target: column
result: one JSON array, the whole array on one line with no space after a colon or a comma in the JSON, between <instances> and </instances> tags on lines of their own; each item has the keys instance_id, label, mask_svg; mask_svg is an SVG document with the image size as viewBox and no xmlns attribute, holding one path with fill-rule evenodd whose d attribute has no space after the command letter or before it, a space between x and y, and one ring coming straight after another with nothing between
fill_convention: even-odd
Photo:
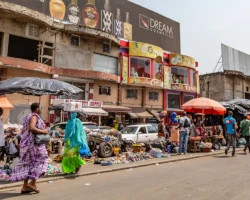
<instances>
[{"instance_id":1,"label":"column","mask_svg":"<svg viewBox=\"0 0 250 200\"><path fill-rule=\"evenodd\" d=\"M89 83L89 100L93 100L94 98L94 83Z\"/></svg>"},{"instance_id":2,"label":"column","mask_svg":"<svg viewBox=\"0 0 250 200\"><path fill-rule=\"evenodd\" d=\"M1 48L1 55L7 57L8 53L9 39L9 33L3 33L3 36Z\"/></svg>"}]
</instances>

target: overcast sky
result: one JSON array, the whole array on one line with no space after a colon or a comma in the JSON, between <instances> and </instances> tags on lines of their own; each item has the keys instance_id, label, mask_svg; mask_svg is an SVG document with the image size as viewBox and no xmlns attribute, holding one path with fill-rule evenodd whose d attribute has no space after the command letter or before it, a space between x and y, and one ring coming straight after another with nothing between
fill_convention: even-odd
<instances>
[{"instance_id":1,"label":"overcast sky","mask_svg":"<svg viewBox=\"0 0 250 200\"><path fill-rule=\"evenodd\" d=\"M131 1L156 12L180 23L181 31L181 53L194 57L199 63L199 68L200 74L209 73L213 71L221 55L221 43L223 43L246 53L250 55L250 0L131 0Z\"/></svg>"}]
</instances>

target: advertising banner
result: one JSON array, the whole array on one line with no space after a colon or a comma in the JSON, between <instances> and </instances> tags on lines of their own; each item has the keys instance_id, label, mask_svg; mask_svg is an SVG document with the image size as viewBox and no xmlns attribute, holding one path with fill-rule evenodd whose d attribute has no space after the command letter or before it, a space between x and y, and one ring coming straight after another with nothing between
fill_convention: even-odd
<instances>
[{"instance_id":1,"label":"advertising banner","mask_svg":"<svg viewBox=\"0 0 250 200\"><path fill-rule=\"evenodd\" d=\"M171 84L171 89L174 90L178 90L190 92L196 92L197 90L195 86L192 86L184 84Z\"/></svg>"},{"instance_id":2,"label":"advertising banner","mask_svg":"<svg viewBox=\"0 0 250 200\"><path fill-rule=\"evenodd\" d=\"M171 68L167 66L164 66L164 88L167 89L171 89L172 78L171 73Z\"/></svg>"},{"instance_id":3,"label":"advertising banner","mask_svg":"<svg viewBox=\"0 0 250 200\"><path fill-rule=\"evenodd\" d=\"M150 58L154 59L158 56L164 57L163 56L163 49L159 47L152 45L144 43L138 42L130 42L129 45L129 55L132 56L137 56Z\"/></svg>"},{"instance_id":4,"label":"advertising banner","mask_svg":"<svg viewBox=\"0 0 250 200\"><path fill-rule=\"evenodd\" d=\"M129 77L128 80L128 84L144 85L153 86L159 87L163 87L163 82L159 80L155 79L146 78L136 77Z\"/></svg>"},{"instance_id":5,"label":"advertising banner","mask_svg":"<svg viewBox=\"0 0 250 200\"><path fill-rule=\"evenodd\" d=\"M121 57L122 72L122 83L125 84L128 82L128 57L124 56Z\"/></svg>"},{"instance_id":6,"label":"advertising banner","mask_svg":"<svg viewBox=\"0 0 250 200\"><path fill-rule=\"evenodd\" d=\"M199 74L196 74L196 78L197 88L197 93L200 94L200 85Z\"/></svg>"},{"instance_id":7,"label":"advertising banner","mask_svg":"<svg viewBox=\"0 0 250 200\"><path fill-rule=\"evenodd\" d=\"M180 53L180 27L179 23L161 15L126 0L3 0L1 1L17 4L34 10L42 13L58 21L59 19L62 23L69 24L73 24L88 27L110 33L120 38L142 42L146 42L158 46L167 51L178 53Z\"/></svg>"},{"instance_id":8,"label":"advertising banner","mask_svg":"<svg viewBox=\"0 0 250 200\"><path fill-rule=\"evenodd\" d=\"M196 68L195 59L191 57L183 55L177 54L171 54L170 53L169 58L170 65L179 66L184 66L195 69Z\"/></svg>"}]
</instances>

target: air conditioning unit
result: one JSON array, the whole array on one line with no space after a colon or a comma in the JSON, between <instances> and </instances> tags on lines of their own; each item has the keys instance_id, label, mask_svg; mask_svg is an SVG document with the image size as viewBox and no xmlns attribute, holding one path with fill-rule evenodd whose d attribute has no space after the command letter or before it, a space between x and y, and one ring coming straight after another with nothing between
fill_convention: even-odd
<instances>
[{"instance_id":1,"label":"air conditioning unit","mask_svg":"<svg viewBox=\"0 0 250 200\"><path fill-rule=\"evenodd\" d=\"M39 38L40 33L40 29L38 25L36 25L28 23L26 26L26 36L34 38Z\"/></svg>"}]
</instances>

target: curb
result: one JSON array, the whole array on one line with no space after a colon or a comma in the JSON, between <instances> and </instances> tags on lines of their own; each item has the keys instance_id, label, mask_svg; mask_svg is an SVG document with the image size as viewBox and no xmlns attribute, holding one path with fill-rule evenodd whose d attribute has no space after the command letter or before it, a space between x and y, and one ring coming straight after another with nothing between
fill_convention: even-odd
<instances>
[{"instance_id":1,"label":"curb","mask_svg":"<svg viewBox=\"0 0 250 200\"><path fill-rule=\"evenodd\" d=\"M126 166L125 165L117 168L111 169L106 169L94 171L92 171L74 175L67 175L65 176L64 174L52 175L45 177L42 178L37 181L37 183L43 183L53 181L53 182L56 181L63 179L68 179L81 177L94 175L106 173L115 172L129 169L133 169L138 168L150 166L158 164L164 164L178 162L187 160L191 160L201 158L211 157L212 156L224 154L224 150L223 152L214 153L210 154L205 154L186 157L178 158L171 160L162 160L164 161L156 160L152 161L154 162L146 163L142 163L134 165ZM0 191L4 191L2 190L18 187L23 185L23 183L22 182L18 182L16 183L8 183L2 186L0 186ZM240 150L236 150L236 152L240 152L243 151L242 149Z\"/></svg>"}]
</instances>

